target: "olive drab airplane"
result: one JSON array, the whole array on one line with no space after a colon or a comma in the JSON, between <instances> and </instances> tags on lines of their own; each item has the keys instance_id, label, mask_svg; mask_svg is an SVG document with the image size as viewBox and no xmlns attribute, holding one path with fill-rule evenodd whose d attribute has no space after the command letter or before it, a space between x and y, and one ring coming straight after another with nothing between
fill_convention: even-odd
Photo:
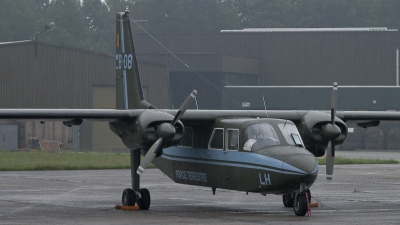
<instances>
[{"instance_id":1,"label":"olive drab airplane","mask_svg":"<svg viewBox=\"0 0 400 225\"><path fill-rule=\"evenodd\" d=\"M375 126L382 120L400 120L400 112L380 112L336 111L338 90L336 82L333 87L330 112L317 111L237 110L186 110L198 92L193 91L188 97L179 110L157 109L144 100L134 47L128 9L124 11L116 14L116 109L0 109L0 120L18 121L33 120L41 121L52 120L63 121L64 125L71 126L79 125L84 121L106 121L114 133L120 137L125 145L130 149L131 161L131 175L132 187L124 190L122 196L122 205L138 205L140 209L147 210L150 206L150 193L148 189L140 187L140 174L144 173L147 166L152 163L176 183L209 187L214 195L217 189L227 189L253 193L282 195L284 206L293 208L296 215L303 216L308 212L311 195L310 188L317 178L318 168L316 157L327 155L327 179L332 179L335 150L334 146L342 143L347 135L346 121L356 121L361 127Z\"/></svg>"}]
</instances>

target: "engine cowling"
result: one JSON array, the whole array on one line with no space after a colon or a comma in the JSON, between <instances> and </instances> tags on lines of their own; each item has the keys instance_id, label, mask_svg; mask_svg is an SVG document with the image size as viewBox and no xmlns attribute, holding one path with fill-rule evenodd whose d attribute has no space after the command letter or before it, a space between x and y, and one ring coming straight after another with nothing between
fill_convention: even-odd
<instances>
[{"instance_id":1,"label":"engine cowling","mask_svg":"<svg viewBox=\"0 0 400 225\"><path fill-rule=\"evenodd\" d=\"M302 117L301 121L298 125L298 129L301 135L306 148L311 152L317 157L321 157L325 154L325 150L328 146L329 143L332 139L334 145L338 145L342 143L346 139L347 135L347 127L345 123L339 118L335 117L334 124L331 124L331 115L324 112L310 111Z\"/></svg>"},{"instance_id":2,"label":"engine cowling","mask_svg":"<svg viewBox=\"0 0 400 225\"><path fill-rule=\"evenodd\" d=\"M169 147L175 145L179 143L183 136L184 129L184 125L179 121L173 126L170 124L174 117L170 114L162 111L154 110L147 110L142 113L136 120L132 121L127 121L111 122L110 125L111 130L119 136L127 147L130 149L136 150L141 149L147 151L156 140L161 137L165 139L163 143L163 148Z\"/></svg>"}]
</instances>

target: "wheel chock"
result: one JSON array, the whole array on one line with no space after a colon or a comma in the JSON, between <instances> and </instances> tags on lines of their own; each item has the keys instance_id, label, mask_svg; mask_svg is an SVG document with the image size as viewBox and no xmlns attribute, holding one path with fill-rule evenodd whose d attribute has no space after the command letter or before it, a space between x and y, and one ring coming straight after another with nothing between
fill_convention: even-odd
<instances>
[{"instance_id":1,"label":"wheel chock","mask_svg":"<svg viewBox=\"0 0 400 225\"><path fill-rule=\"evenodd\" d=\"M311 204L310 202L310 207L312 207L317 208L318 206L318 202L312 202Z\"/></svg>"},{"instance_id":2,"label":"wheel chock","mask_svg":"<svg viewBox=\"0 0 400 225\"><path fill-rule=\"evenodd\" d=\"M128 210L139 210L139 206L127 206L119 205L115 205L115 209Z\"/></svg>"}]
</instances>

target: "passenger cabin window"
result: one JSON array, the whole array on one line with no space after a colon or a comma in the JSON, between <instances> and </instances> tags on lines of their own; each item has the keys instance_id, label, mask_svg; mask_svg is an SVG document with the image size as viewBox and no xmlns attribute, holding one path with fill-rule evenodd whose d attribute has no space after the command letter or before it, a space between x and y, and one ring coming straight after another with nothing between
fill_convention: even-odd
<instances>
[{"instance_id":1,"label":"passenger cabin window","mask_svg":"<svg viewBox=\"0 0 400 225\"><path fill-rule=\"evenodd\" d=\"M238 150L239 146L239 130L235 129L227 129L226 137L227 143L227 150Z\"/></svg>"},{"instance_id":2,"label":"passenger cabin window","mask_svg":"<svg viewBox=\"0 0 400 225\"><path fill-rule=\"evenodd\" d=\"M278 124L278 126L282 133L286 141L289 145L294 145L302 147L304 147L304 144L298 131L296 126L294 124L290 123L281 123L283 124Z\"/></svg>"},{"instance_id":3,"label":"passenger cabin window","mask_svg":"<svg viewBox=\"0 0 400 225\"><path fill-rule=\"evenodd\" d=\"M193 147L193 136L194 132L193 128L189 127L185 127L184 130L184 134L180 143L179 142L179 146L186 147Z\"/></svg>"},{"instance_id":4,"label":"passenger cabin window","mask_svg":"<svg viewBox=\"0 0 400 225\"><path fill-rule=\"evenodd\" d=\"M209 144L209 148L212 149L221 149L221 151L224 147L224 129L222 128L215 128L212 134Z\"/></svg>"},{"instance_id":5,"label":"passenger cabin window","mask_svg":"<svg viewBox=\"0 0 400 225\"><path fill-rule=\"evenodd\" d=\"M266 123L262 123L258 124L254 124L249 126L244 130L243 131L243 144L244 142L243 150L252 151L261 149L266 148L272 146L279 145L280 141L278 136L275 130L270 124Z\"/></svg>"}]
</instances>

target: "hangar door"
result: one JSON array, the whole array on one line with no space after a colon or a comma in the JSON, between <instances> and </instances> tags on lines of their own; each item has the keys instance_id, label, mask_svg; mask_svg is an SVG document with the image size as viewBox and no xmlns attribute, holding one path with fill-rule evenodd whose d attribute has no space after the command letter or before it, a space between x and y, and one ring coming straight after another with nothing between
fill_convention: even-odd
<instances>
[{"instance_id":1,"label":"hangar door","mask_svg":"<svg viewBox=\"0 0 400 225\"><path fill-rule=\"evenodd\" d=\"M92 129L92 150L96 151L97 150L125 150L127 149L120 138L110 130L108 122L93 122ZM95 86L93 88L93 109L115 109L115 104L116 94L115 87Z\"/></svg>"},{"instance_id":2,"label":"hangar door","mask_svg":"<svg viewBox=\"0 0 400 225\"><path fill-rule=\"evenodd\" d=\"M18 149L18 129L17 125L0 125L0 150L14 150Z\"/></svg>"}]
</instances>

